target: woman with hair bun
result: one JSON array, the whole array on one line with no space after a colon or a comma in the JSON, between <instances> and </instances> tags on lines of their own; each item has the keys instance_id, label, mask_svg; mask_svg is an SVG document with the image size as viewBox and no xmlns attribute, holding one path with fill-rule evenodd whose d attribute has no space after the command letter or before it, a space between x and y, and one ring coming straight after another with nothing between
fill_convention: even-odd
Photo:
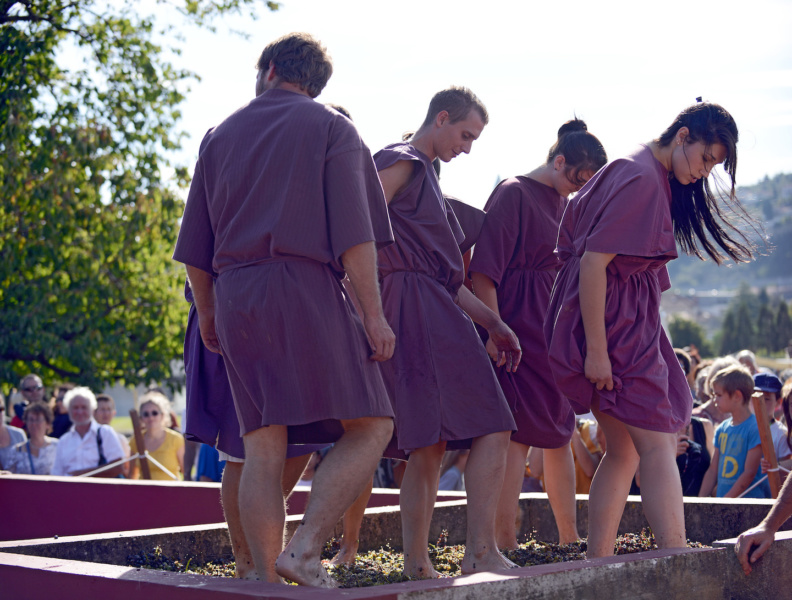
<instances>
[{"instance_id":1,"label":"woman with hair bun","mask_svg":"<svg viewBox=\"0 0 792 600\"><path fill-rule=\"evenodd\" d=\"M476 245L470 267L475 293L488 307L497 313L518 336L523 352L522 364L512 373L505 367L496 368L499 381L512 410L518 429L511 437L507 458L506 474L499 501L496 520L497 541L500 548L517 548L515 525L527 454L530 446L544 449L545 484L558 529L560 543L567 544L577 540L574 463L570 443L575 424L574 414L553 380L548 361L543 322L555 277L562 264L554 254L559 224L570 194L579 190L607 161L605 150L597 138L588 132L584 120L574 119L562 125L544 163L529 173L502 181L492 193L485 207L486 218Z\"/></svg>"},{"instance_id":2,"label":"woman with hair bun","mask_svg":"<svg viewBox=\"0 0 792 600\"><path fill-rule=\"evenodd\" d=\"M598 172L568 205L560 226L557 253L564 263L555 283L545 324L551 366L555 381L578 415L592 410L607 439L607 451L594 477L590 491L588 558L612 555L619 524L633 476L640 462L644 511L660 549L686 546L681 482L675 461L676 434L691 418L692 400L685 376L660 323L660 293L671 286L665 264L677 256L676 240L685 252L702 257L701 248L719 265L727 256L738 262L752 258L752 245L730 222L723 205L743 211L735 195L737 126L729 113L717 104L698 103L681 112L663 134L625 158L612 161ZM730 181L730 189L713 193L707 178L716 164L723 164Z\"/></svg>"}]
</instances>

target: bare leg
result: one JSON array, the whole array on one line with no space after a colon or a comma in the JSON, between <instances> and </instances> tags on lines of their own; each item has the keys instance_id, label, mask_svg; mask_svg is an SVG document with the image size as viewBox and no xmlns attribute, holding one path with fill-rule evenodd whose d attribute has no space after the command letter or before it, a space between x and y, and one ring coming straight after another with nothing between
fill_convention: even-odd
<instances>
[{"instance_id":1,"label":"bare leg","mask_svg":"<svg viewBox=\"0 0 792 600\"><path fill-rule=\"evenodd\" d=\"M594 409L594 413L606 436L607 449L593 478L589 498L589 532L587 546L587 558L612 556L620 522L632 480L639 463L639 457L625 424Z\"/></svg>"},{"instance_id":2,"label":"bare leg","mask_svg":"<svg viewBox=\"0 0 792 600\"><path fill-rule=\"evenodd\" d=\"M677 439L676 434L650 431L626 425L640 458L641 472L646 475L651 473L652 477L644 476L641 480L641 493L644 511L659 548L686 548L683 495L679 473L675 460Z\"/></svg>"},{"instance_id":3,"label":"bare leg","mask_svg":"<svg viewBox=\"0 0 792 600\"><path fill-rule=\"evenodd\" d=\"M227 461L223 473L221 487L221 500L225 517L228 527L236 568L236 577L244 579L258 579L249 546L242 527L239 505L239 487L244 463Z\"/></svg>"},{"instance_id":4,"label":"bare leg","mask_svg":"<svg viewBox=\"0 0 792 600\"><path fill-rule=\"evenodd\" d=\"M283 583L280 577L275 570L275 561L283 546L283 537L285 518L285 510L282 489L282 483L287 441L287 427L274 425L257 429L243 436L246 457L239 486L239 507L242 525L250 550L257 575L260 580L275 583Z\"/></svg>"},{"instance_id":5,"label":"bare leg","mask_svg":"<svg viewBox=\"0 0 792 600\"><path fill-rule=\"evenodd\" d=\"M236 566L236 577L246 579L258 579L246 537L242 527L239 506L239 488L244 462L227 461L223 474L221 489L221 500L228 528ZM288 497L306 465L311 454L307 455L286 459L282 482L284 499Z\"/></svg>"},{"instance_id":6,"label":"bare leg","mask_svg":"<svg viewBox=\"0 0 792 600\"><path fill-rule=\"evenodd\" d=\"M576 522L575 476L574 461L571 446L568 444L560 448L552 449L544 449L543 455L544 465L544 482L559 534L559 544L571 544L579 539Z\"/></svg>"},{"instance_id":7,"label":"bare leg","mask_svg":"<svg viewBox=\"0 0 792 600\"><path fill-rule=\"evenodd\" d=\"M467 523L466 550L460 566L463 574L485 571L501 571L515 566L498 551L495 538L495 517L498 500L502 489L510 432L499 432L476 438L473 442L465 472L468 508Z\"/></svg>"},{"instance_id":8,"label":"bare leg","mask_svg":"<svg viewBox=\"0 0 792 600\"><path fill-rule=\"evenodd\" d=\"M368 484L363 491L344 514L343 519L343 535L340 549L336 556L328 563L331 565L342 565L354 566L359 544L359 536L366 507L371 496L373 485L373 480L370 480Z\"/></svg>"},{"instance_id":9,"label":"bare leg","mask_svg":"<svg viewBox=\"0 0 792 600\"><path fill-rule=\"evenodd\" d=\"M354 501L371 478L382 453L392 433L392 420L387 418L363 418L343 422L345 433L324 459L313 480L311 497L301 524L288 544L276 561L277 573L299 584L323 587L335 587L336 583L327 573L321 563L321 548L330 535L335 524L345 511Z\"/></svg>"},{"instance_id":10,"label":"bare leg","mask_svg":"<svg viewBox=\"0 0 792 600\"><path fill-rule=\"evenodd\" d=\"M284 469L282 480L282 487L284 499L288 499L297 483L300 479L311 457L311 452L307 454L286 459Z\"/></svg>"},{"instance_id":11,"label":"bare leg","mask_svg":"<svg viewBox=\"0 0 792 600\"><path fill-rule=\"evenodd\" d=\"M496 516L496 537L497 547L503 549L516 549L518 545L516 526L519 503L519 498L525 474L525 467L529 446L510 440L508 447L503 486L498 501Z\"/></svg>"},{"instance_id":12,"label":"bare leg","mask_svg":"<svg viewBox=\"0 0 792 600\"><path fill-rule=\"evenodd\" d=\"M431 563L428 552L428 540L430 524L436 498L440 467L445 449L445 441L430 446L418 449L412 452L407 463L400 494L400 505L402 525L404 556L404 572L406 576L422 578L436 578L440 576Z\"/></svg>"}]
</instances>

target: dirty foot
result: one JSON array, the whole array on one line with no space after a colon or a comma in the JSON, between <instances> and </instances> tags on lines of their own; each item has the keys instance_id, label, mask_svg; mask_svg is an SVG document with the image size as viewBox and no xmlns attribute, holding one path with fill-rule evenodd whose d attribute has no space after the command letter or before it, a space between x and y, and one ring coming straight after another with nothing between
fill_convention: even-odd
<instances>
[{"instance_id":1,"label":"dirty foot","mask_svg":"<svg viewBox=\"0 0 792 600\"><path fill-rule=\"evenodd\" d=\"M517 566L511 561L501 554L498 550L493 548L479 553L468 552L466 551L460 566L462 574L469 574L481 572L495 572L508 570Z\"/></svg>"},{"instance_id":2,"label":"dirty foot","mask_svg":"<svg viewBox=\"0 0 792 600\"><path fill-rule=\"evenodd\" d=\"M276 572L281 576L300 585L328 588L334 588L338 587L338 582L330 576L321 564L320 560L305 560L300 556L296 557L288 548L277 559L275 565Z\"/></svg>"},{"instance_id":3,"label":"dirty foot","mask_svg":"<svg viewBox=\"0 0 792 600\"><path fill-rule=\"evenodd\" d=\"M342 546L338 553L327 563L330 566L339 566L341 565L349 567L353 567L355 564L358 546L356 545L348 547Z\"/></svg>"},{"instance_id":4,"label":"dirty foot","mask_svg":"<svg viewBox=\"0 0 792 600\"><path fill-rule=\"evenodd\" d=\"M440 573L435 570L430 561L418 564L405 564L404 571L404 575L410 577L420 579L431 579L440 578Z\"/></svg>"}]
</instances>

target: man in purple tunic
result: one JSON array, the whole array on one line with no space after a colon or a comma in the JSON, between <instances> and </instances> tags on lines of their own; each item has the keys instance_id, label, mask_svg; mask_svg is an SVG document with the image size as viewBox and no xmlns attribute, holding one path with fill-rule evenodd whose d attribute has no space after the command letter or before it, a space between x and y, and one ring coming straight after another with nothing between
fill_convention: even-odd
<instances>
[{"instance_id":1,"label":"man in purple tunic","mask_svg":"<svg viewBox=\"0 0 792 600\"><path fill-rule=\"evenodd\" d=\"M255 99L210 131L203 140L174 257L185 264L193 291L202 338L208 349L223 353L244 443L245 461L240 482L239 503L242 522L259 579L281 583L281 576L301 584L330 587L335 585L320 564L320 549L338 519L367 483L392 432L392 411L376 362L390 359L396 340L382 312L376 277L376 250L392 241L385 203L370 153L350 121L337 112L313 101L329 79L333 69L323 46L306 34L289 34L267 46L259 59ZM280 485L288 443L335 443L316 476L304 520L282 553L285 511ZM362 323L339 282L346 271L363 311Z\"/></svg>"},{"instance_id":2,"label":"man in purple tunic","mask_svg":"<svg viewBox=\"0 0 792 600\"><path fill-rule=\"evenodd\" d=\"M396 412L398 447L410 456L402 486L401 503L406 575L420 577L437 577L427 552L428 533L444 449L466 447L472 448L466 470L468 498L468 534L462 572L502 570L514 566L497 551L494 532L495 508L502 483L507 444L515 423L471 319L488 329L492 343L492 357L514 369L522 356L516 335L463 285L464 269L460 246L466 239L450 204L444 200L431 162L436 158L446 162L462 153L468 153L487 122L486 108L468 88L451 88L434 95L424 124L408 142L393 144L376 153L375 160L383 186L396 242L379 253L384 310L400 341L392 360L380 365Z\"/></svg>"},{"instance_id":3,"label":"man in purple tunic","mask_svg":"<svg viewBox=\"0 0 792 600\"><path fill-rule=\"evenodd\" d=\"M257 575L246 537L242 528L239 506L239 487L244 461L244 445L222 354L210 351L202 342L198 320L198 316L189 284L185 284L185 298L190 304L184 347L184 355L186 386L186 408L183 431L186 439L216 447L223 462L227 463L222 473L221 490L221 501L229 532L235 563L235 573L237 578L256 579ZM323 449L326 444L289 444L282 479L283 496L287 499L301 476L313 452Z\"/></svg>"}]
</instances>

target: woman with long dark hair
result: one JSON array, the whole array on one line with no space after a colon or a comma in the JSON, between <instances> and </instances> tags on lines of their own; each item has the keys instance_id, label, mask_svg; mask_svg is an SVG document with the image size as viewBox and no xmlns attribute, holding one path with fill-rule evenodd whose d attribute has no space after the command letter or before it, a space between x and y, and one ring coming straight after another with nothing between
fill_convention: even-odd
<instances>
[{"instance_id":1,"label":"woman with long dark hair","mask_svg":"<svg viewBox=\"0 0 792 600\"><path fill-rule=\"evenodd\" d=\"M709 255L718 265L728 257L737 262L752 259L752 245L730 221L729 206L747 218L735 195L738 129L731 115L717 104L699 103L684 110L660 136L627 157L610 162L593 177L567 207L560 227L557 251L564 264L555 283L545 324L551 369L557 383L577 414L593 411L607 438L607 451L595 475L590 492L588 557L610 556L632 478L640 461L644 510L660 549L686 546L681 483L675 462L676 434L690 419L692 403L687 381L660 323L660 293L671 286L665 264L677 256L676 241L688 254ZM731 184L714 192L707 178L717 164L722 164Z\"/></svg>"}]
</instances>

